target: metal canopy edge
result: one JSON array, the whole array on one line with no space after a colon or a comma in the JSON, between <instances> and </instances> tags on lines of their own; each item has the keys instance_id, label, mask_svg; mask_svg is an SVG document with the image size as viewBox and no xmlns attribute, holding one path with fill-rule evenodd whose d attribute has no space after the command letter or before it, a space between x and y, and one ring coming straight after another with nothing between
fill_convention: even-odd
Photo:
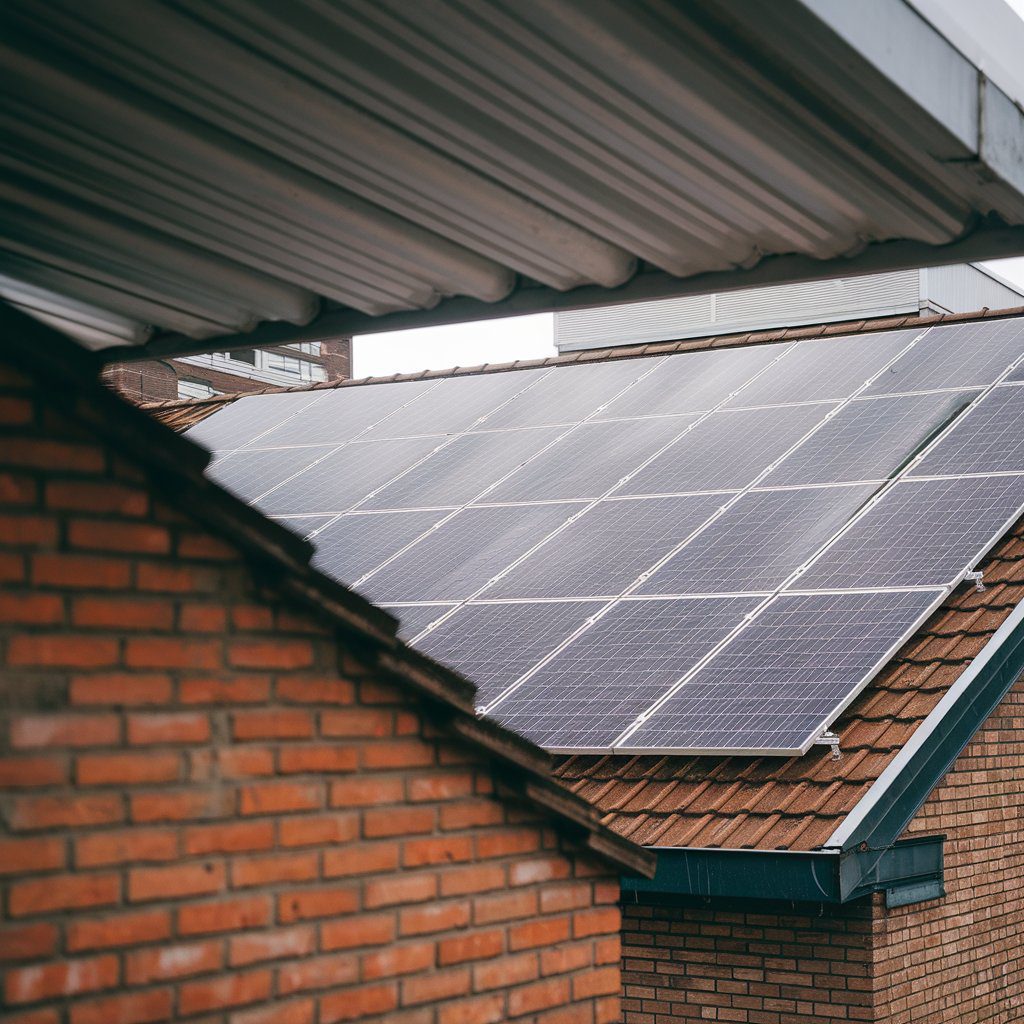
<instances>
[{"instance_id":1,"label":"metal canopy edge","mask_svg":"<svg viewBox=\"0 0 1024 1024\"><path fill-rule=\"evenodd\" d=\"M565 291L522 282L506 299L494 303L463 297L448 298L429 309L370 316L346 308L326 307L305 326L269 321L248 332L198 340L182 334L161 334L145 345L114 345L97 353L105 361L129 361L269 345L495 319L549 312L559 312L779 284L870 274L912 266L920 268L1017 256L1024 252L1024 226L1008 226L990 218L954 242L938 246L903 240L867 245L858 255L822 260L795 254L765 257L754 267L704 273L682 278L658 270L644 270L617 288L585 286Z\"/></svg>"}]
</instances>

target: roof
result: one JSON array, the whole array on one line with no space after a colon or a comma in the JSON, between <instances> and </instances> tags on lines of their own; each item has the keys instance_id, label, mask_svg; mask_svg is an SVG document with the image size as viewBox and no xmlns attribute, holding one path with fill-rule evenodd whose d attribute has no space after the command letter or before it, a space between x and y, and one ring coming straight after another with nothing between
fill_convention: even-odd
<instances>
[{"instance_id":1,"label":"roof","mask_svg":"<svg viewBox=\"0 0 1024 1024\"><path fill-rule=\"evenodd\" d=\"M554 825L574 842L624 871L649 874L653 866L651 856L598 823L595 809L551 780L549 755L517 735L475 715L473 685L405 645L396 635L397 623L392 616L310 566L312 547L203 476L210 457L204 450L166 428L99 383L100 361L50 328L0 302L0 325L7 347L3 357L31 374L44 374L48 384L61 398L63 410L147 472L148 483L165 500L231 543L276 593L328 621L338 634L356 642L362 657L370 658L380 674L430 704L443 727L502 767L501 779L508 789L549 817Z\"/></svg>"},{"instance_id":2,"label":"roof","mask_svg":"<svg viewBox=\"0 0 1024 1024\"><path fill-rule=\"evenodd\" d=\"M719 847L809 851L821 847L891 762L1024 596L1024 524L1022 520L981 565L987 589L979 594L972 584L962 584L830 728L839 737L842 760L834 761L828 746L813 747L806 755L787 759L635 756L571 757L560 760L554 773L574 792L601 810L603 823L636 842L654 847Z\"/></svg>"},{"instance_id":3,"label":"roof","mask_svg":"<svg viewBox=\"0 0 1024 1024\"><path fill-rule=\"evenodd\" d=\"M2 11L4 91L12 103L7 161L0 179L6 218L0 260L3 294L118 359L129 351L161 356L554 309L1018 254L1024 250L1024 183L1016 155L1024 139L1024 111L905 0L877 0L866 15L823 0L791 0L769 5L635 3L630 0L408 4L331 1L314 5L75 4L69 0L11 0Z\"/></svg>"},{"instance_id":4,"label":"roof","mask_svg":"<svg viewBox=\"0 0 1024 1024\"><path fill-rule=\"evenodd\" d=\"M1024 597L1024 520L1020 521L981 563L987 589L978 593L972 584L961 584L832 726L840 739L841 761L833 761L828 746L813 747L805 756L789 758L690 757L642 755L575 756L558 760L554 773L570 790L600 811L602 823L619 834L645 846L810 851L821 847L879 778ZM1024 315L1024 306L1010 309L918 317L903 316L580 352L545 359L314 385L334 388L442 376L500 372L508 369L609 360L836 335L853 335L910 327L975 321ZM186 420L190 411L206 401L153 403L147 408L166 420Z\"/></svg>"}]
</instances>

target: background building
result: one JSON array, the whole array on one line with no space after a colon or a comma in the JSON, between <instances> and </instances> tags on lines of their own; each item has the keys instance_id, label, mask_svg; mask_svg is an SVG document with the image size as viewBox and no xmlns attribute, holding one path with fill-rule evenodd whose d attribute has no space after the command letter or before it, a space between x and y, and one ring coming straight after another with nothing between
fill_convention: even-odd
<instances>
[{"instance_id":1,"label":"background building","mask_svg":"<svg viewBox=\"0 0 1024 1024\"><path fill-rule=\"evenodd\" d=\"M556 313L554 319L554 340L559 353L591 348L683 339L691 337L896 315L964 312L987 308L1008 308L1024 303L1024 292L991 271L974 263L788 284Z\"/></svg>"},{"instance_id":2,"label":"background building","mask_svg":"<svg viewBox=\"0 0 1024 1024\"><path fill-rule=\"evenodd\" d=\"M138 401L153 401L180 398L200 398L220 394L235 394L256 391L268 386L287 386L345 379L351 377L351 338L334 339L200 354L165 360L113 363L104 370L104 380L125 396Z\"/></svg>"}]
</instances>

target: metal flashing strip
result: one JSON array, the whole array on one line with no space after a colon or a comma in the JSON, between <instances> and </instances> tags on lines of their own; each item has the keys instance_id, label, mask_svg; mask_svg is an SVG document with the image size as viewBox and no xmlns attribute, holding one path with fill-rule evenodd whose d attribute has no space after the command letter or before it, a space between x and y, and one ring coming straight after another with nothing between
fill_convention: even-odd
<instances>
[{"instance_id":1,"label":"metal flashing strip","mask_svg":"<svg viewBox=\"0 0 1024 1024\"><path fill-rule=\"evenodd\" d=\"M901 840L882 851L846 850L795 851L692 848L657 848L657 870L650 880L627 876L621 878L623 900L639 902L646 895L716 898L740 898L832 904L846 903L878 891L885 892L887 906L898 906L943 896L943 848L945 836L940 834Z\"/></svg>"},{"instance_id":2,"label":"metal flashing strip","mask_svg":"<svg viewBox=\"0 0 1024 1024\"><path fill-rule=\"evenodd\" d=\"M900 834L982 724L996 708L1024 670L1024 605L1023 601L1013 611L921 724L867 792L824 844L828 849L848 849L859 844L882 845Z\"/></svg>"}]
</instances>

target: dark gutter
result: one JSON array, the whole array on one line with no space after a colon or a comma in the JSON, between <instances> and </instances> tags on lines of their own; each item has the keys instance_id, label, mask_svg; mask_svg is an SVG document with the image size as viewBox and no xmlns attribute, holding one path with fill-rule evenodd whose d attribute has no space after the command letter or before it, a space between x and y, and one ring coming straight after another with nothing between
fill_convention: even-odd
<instances>
[{"instance_id":1,"label":"dark gutter","mask_svg":"<svg viewBox=\"0 0 1024 1024\"><path fill-rule=\"evenodd\" d=\"M627 901L649 895L724 897L836 904L844 903L877 891L885 891L887 905L894 906L943 896L943 834L899 840L884 851L830 850L803 852L721 849L659 848L656 874L650 879L622 877L622 899Z\"/></svg>"},{"instance_id":2,"label":"dark gutter","mask_svg":"<svg viewBox=\"0 0 1024 1024\"><path fill-rule=\"evenodd\" d=\"M252 331L197 340L182 334L162 333L144 345L127 345L104 348L99 356L106 362L157 358L268 345L485 320L545 312L564 311L786 283L790 283L1017 256L1024 254L1024 228L985 220L952 243L939 246L903 240L869 244L855 256L823 260L795 254L766 257L751 269L737 268L680 278L654 269L644 269L618 288L586 286L562 292L530 282L521 282L507 298L494 303L457 296L443 300L429 310L412 310L371 317L348 307L325 307L308 325L266 321Z\"/></svg>"}]
</instances>

